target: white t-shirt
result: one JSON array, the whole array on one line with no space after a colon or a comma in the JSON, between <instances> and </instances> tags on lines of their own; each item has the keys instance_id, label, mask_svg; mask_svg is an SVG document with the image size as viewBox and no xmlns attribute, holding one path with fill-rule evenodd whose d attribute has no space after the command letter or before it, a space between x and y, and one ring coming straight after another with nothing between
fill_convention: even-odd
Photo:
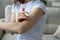
<instances>
[{"instance_id":1,"label":"white t-shirt","mask_svg":"<svg viewBox=\"0 0 60 40\"><path fill-rule=\"evenodd\" d=\"M33 25L35 26L33 27L28 31L25 33L21 35L22 34L18 34L17 39L18 40L42 40L42 35L44 31L45 18L47 18L45 16L47 15L43 15L36 24L37 25ZM12 8L12 12L15 12L16 16L16 21L17 19L18 14L24 7L26 12L27 11L30 15L31 11L35 8L39 8L37 7L41 8L45 13L45 5L40 1L31 1L25 4L19 4L17 8L15 5L15 8L13 4Z\"/></svg>"}]
</instances>

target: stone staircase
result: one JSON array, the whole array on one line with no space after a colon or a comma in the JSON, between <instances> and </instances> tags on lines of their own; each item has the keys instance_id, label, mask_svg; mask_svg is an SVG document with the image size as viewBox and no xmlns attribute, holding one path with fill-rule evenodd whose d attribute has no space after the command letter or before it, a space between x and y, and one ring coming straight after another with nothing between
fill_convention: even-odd
<instances>
[{"instance_id":1,"label":"stone staircase","mask_svg":"<svg viewBox=\"0 0 60 40\"><path fill-rule=\"evenodd\" d=\"M52 6L60 7L60 2L54 2L53 1Z\"/></svg>"},{"instance_id":2,"label":"stone staircase","mask_svg":"<svg viewBox=\"0 0 60 40\"><path fill-rule=\"evenodd\" d=\"M47 6L50 7L54 7L52 6L56 7L60 7L60 0L47 0Z\"/></svg>"}]
</instances>

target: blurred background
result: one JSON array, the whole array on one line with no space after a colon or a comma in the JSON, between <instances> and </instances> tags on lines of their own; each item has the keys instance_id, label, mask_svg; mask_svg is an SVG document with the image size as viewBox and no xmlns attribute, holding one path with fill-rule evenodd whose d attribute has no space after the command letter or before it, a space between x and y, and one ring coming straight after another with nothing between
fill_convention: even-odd
<instances>
[{"instance_id":1,"label":"blurred background","mask_svg":"<svg viewBox=\"0 0 60 40\"><path fill-rule=\"evenodd\" d=\"M46 6L46 15L47 13L46 23L44 27L46 28L44 31L44 33L42 37L43 40L60 40L60 0L41 0L43 3L44 1L44 3ZM12 0L0 0L0 21L5 21L5 20L7 17L9 21L10 20L9 15L10 17L12 5L13 4ZM4 30L0 30L0 40L16 40L17 38L16 37L17 35L16 34L12 35L11 34L11 33L3 31ZM4 16L7 15L8 15L8 17Z\"/></svg>"}]
</instances>

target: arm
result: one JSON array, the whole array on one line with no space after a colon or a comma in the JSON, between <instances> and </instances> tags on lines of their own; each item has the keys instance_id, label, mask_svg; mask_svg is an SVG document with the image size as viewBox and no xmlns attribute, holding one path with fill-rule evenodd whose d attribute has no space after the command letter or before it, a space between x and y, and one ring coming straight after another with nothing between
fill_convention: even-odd
<instances>
[{"instance_id":1,"label":"arm","mask_svg":"<svg viewBox=\"0 0 60 40\"><path fill-rule=\"evenodd\" d=\"M5 22L0 22L0 29L6 30L9 31L17 33L22 34L26 32L33 27L33 26L39 19L43 14L43 11L39 8L35 8L31 13L29 17L32 19L30 20L26 20L22 22L17 23L19 22L15 23L17 22L13 22L5 23L7 22L3 23Z\"/></svg>"},{"instance_id":2,"label":"arm","mask_svg":"<svg viewBox=\"0 0 60 40\"><path fill-rule=\"evenodd\" d=\"M16 20L15 21L16 16L14 12L12 12L11 15L11 22L15 22Z\"/></svg>"}]
</instances>

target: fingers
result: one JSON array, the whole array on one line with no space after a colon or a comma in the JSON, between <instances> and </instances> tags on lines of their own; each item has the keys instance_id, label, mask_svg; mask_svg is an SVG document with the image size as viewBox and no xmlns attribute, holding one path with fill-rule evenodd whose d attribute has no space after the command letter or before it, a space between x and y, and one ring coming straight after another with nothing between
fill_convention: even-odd
<instances>
[{"instance_id":1,"label":"fingers","mask_svg":"<svg viewBox=\"0 0 60 40\"><path fill-rule=\"evenodd\" d=\"M23 8L21 12L20 11L19 16L20 14L24 14L25 16L29 16L29 13L25 11L25 8Z\"/></svg>"},{"instance_id":2,"label":"fingers","mask_svg":"<svg viewBox=\"0 0 60 40\"><path fill-rule=\"evenodd\" d=\"M20 22L21 22L25 20L28 20L28 16L20 16L17 18L19 23Z\"/></svg>"},{"instance_id":3,"label":"fingers","mask_svg":"<svg viewBox=\"0 0 60 40\"><path fill-rule=\"evenodd\" d=\"M23 14L26 12L24 7L21 12Z\"/></svg>"},{"instance_id":4,"label":"fingers","mask_svg":"<svg viewBox=\"0 0 60 40\"><path fill-rule=\"evenodd\" d=\"M23 8L22 11L25 11L25 8Z\"/></svg>"},{"instance_id":5,"label":"fingers","mask_svg":"<svg viewBox=\"0 0 60 40\"><path fill-rule=\"evenodd\" d=\"M19 18L18 16L18 22L21 22L27 19L26 15L24 18L24 16L20 16Z\"/></svg>"},{"instance_id":6,"label":"fingers","mask_svg":"<svg viewBox=\"0 0 60 40\"><path fill-rule=\"evenodd\" d=\"M29 13L25 11L24 7L21 12L18 14L18 18L17 18L20 23L22 20L27 20L29 17Z\"/></svg>"},{"instance_id":7,"label":"fingers","mask_svg":"<svg viewBox=\"0 0 60 40\"><path fill-rule=\"evenodd\" d=\"M19 16L18 19L27 19L29 17L23 16Z\"/></svg>"},{"instance_id":8,"label":"fingers","mask_svg":"<svg viewBox=\"0 0 60 40\"><path fill-rule=\"evenodd\" d=\"M21 10L25 12L23 13L27 16L29 16L28 12L25 11L25 8L24 8Z\"/></svg>"},{"instance_id":9,"label":"fingers","mask_svg":"<svg viewBox=\"0 0 60 40\"><path fill-rule=\"evenodd\" d=\"M29 16L29 13L27 12L26 11L25 16Z\"/></svg>"},{"instance_id":10,"label":"fingers","mask_svg":"<svg viewBox=\"0 0 60 40\"><path fill-rule=\"evenodd\" d=\"M18 17L19 18L23 17L21 18L26 17L28 17L24 14L19 14Z\"/></svg>"},{"instance_id":11,"label":"fingers","mask_svg":"<svg viewBox=\"0 0 60 40\"><path fill-rule=\"evenodd\" d=\"M18 19L28 19L29 17L30 16L26 13L24 14L20 14L18 17Z\"/></svg>"}]
</instances>

